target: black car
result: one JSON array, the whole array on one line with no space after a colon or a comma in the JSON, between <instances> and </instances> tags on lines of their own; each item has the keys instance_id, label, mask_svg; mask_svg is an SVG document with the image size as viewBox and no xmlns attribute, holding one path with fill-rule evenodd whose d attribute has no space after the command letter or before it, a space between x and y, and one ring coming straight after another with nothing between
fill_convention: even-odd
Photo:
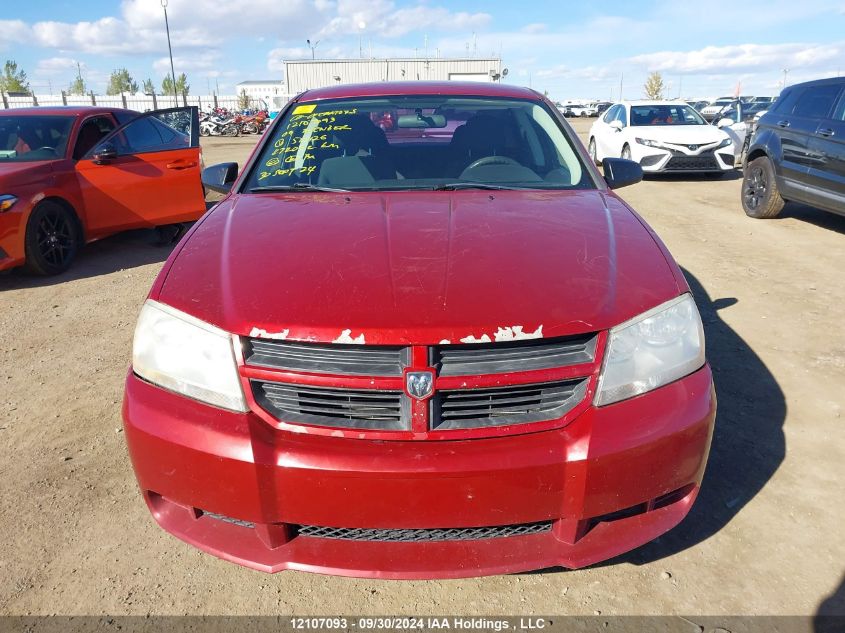
<instances>
[{"instance_id":1,"label":"black car","mask_svg":"<svg viewBox=\"0 0 845 633\"><path fill-rule=\"evenodd\" d=\"M827 211L845 215L845 78L832 78L793 85L785 89L772 107L760 117L749 147L744 169L744 178L741 196L743 208L747 215L756 218L772 218L778 216L786 201L802 202Z\"/></svg>"}]
</instances>

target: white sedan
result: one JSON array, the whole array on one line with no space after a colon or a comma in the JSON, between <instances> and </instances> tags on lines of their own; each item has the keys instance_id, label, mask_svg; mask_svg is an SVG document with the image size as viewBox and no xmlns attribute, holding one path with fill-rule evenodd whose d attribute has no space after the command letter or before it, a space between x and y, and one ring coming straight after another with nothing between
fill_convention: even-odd
<instances>
[{"instance_id":1,"label":"white sedan","mask_svg":"<svg viewBox=\"0 0 845 633\"><path fill-rule=\"evenodd\" d=\"M699 113L684 102L676 101L632 101L618 103L610 107L590 128L588 145L590 155L598 165L606 157L621 157L636 161L640 164L644 172L686 172L723 173L734 169L734 147L732 138L724 131L708 124Z\"/></svg>"}]
</instances>

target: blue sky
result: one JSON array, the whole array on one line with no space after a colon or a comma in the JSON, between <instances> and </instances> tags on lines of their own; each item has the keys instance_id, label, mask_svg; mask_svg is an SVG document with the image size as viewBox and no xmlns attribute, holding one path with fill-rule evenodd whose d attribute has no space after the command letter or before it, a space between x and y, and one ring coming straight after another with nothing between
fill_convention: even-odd
<instances>
[{"instance_id":1,"label":"blue sky","mask_svg":"<svg viewBox=\"0 0 845 633\"><path fill-rule=\"evenodd\" d=\"M281 60L311 57L305 39L318 40L317 57L358 57L361 45L366 56L423 56L426 45L431 56L500 55L509 71L507 81L545 90L555 99L580 98L618 99L621 79L625 98L640 98L646 74L655 70L662 72L670 96L696 97L732 94L740 81L743 94L776 94L788 68L787 83L845 73L845 0L783 0L693 3L683 0L592 3L488 1L453 2L434 0L169 0L168 10L177 73L186 72L195 95L219 87L220 93L233 93L236 82L248 79L281 78ZM6 0L0 19L0 59L14 58L28 75L36 93L66 88L76 73L77 61L90 88L101 92L112 69L126 66L139 83L149 76L158 86L169 69L161 0L43 0L16 3Z\"/></svg>"}]
</instances>

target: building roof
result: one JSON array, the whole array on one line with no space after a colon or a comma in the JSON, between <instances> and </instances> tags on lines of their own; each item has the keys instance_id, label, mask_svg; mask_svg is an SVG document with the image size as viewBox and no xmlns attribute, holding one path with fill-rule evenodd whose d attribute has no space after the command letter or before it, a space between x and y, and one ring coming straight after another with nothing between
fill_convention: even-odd
<instances>
[{"instance_id":1,"label":"building roof","mask_svg":"<svg viewBox=\"0 0 845 633\"><path fill-rule=\"evenodd\" d=\"M437 63L462 62L500 62L501 58L497 56L492 56L488 57L445 58L429 57L409 57L387 58L365 58L319 59L314 60L310 59L285 60L285 64L314 64L318 65L322 63L373 63L394 62L424 62Z\"/></svg>"},{"instance_id":2,"label":"building roof","mask_svg":"<svg viewBox=\"0 0 845 633\"><path fill-rule=\"evenodd\" d=\"M249 80L240 82L236 85L240 86L245 85L256 85L279 84L284 84L284 81L279 79L269 79L267 80Z\"/></svg>"},{"instance_id":3,"label":"building roof","mask_svg":"<svg viewBox=\"0 0 845 633\"><path fill-rule=\"evenodd\" d=\"M302 94L300 100L311 100L356 97L409 95L463 95L519 98L536 100L539 96L537 92L528 88L506 84L479 82L439 81L441 82L413 81L400 82L381 82L354 84L341 84L308 90Z\"/></svg>"}]
</instances>

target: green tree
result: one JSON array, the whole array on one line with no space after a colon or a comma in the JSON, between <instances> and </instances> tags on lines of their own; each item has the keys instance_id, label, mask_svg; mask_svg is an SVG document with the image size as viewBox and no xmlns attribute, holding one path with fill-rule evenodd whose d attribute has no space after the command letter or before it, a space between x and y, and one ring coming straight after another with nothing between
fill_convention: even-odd
<instances>
[{"instance_id":1,"label":"green tree","mask_svg":"<svg viewBox=\"0 0 845 633\"><path fill-rule=\"evenodd\" d=\"M85 83L82 77L79 76L71 82L68 89L68 94L73 95L77 95L81 96L87 94L87 88Z\"/></svg>"},{"instance_id":2,"label":"green tree","mask_svg":"<svg viewBox=\"0 0 845 633\"><path fill-rule=\"evenodd\" d=\"M250 102L251 100L245 89L242 89L238 97L238 110L245 110L250 108Z\"/></svg>"},{"instance_id":3,"label":"green tree","mask_svg":"<svg viewBox=\"0 0 845 633\"><path fill-rule=\"evenodd\" d=\"M147 95L155 94L155 88L152 80L148 78L148 79L144 80L142 88L142 92Z\"/></svg>"},{"instance_id":4,"label":"green tree","mask_svg":"<svg viewBox=\"0 0 845 633\"><path fill-rule=\"evenodd\" d=\"M178 95L189 94L190 86L187 82L187 78L185 73L181 73L176 79L176 91ZM162 94L172 96L174 93L172 77L168 75L162 81Z\"/></svg>"},{"instance_id":5,"label":"green tree","mask_svg":"<svg viewBox=\"0 0 845 633\"><path fill-rule=\"evenodd\" d=\"M133 94L138 93L138 84L124 67L120 69L116 69L111 73L106 91L107 95L116 95L127 92Z\"/></svg>"},{"instance_id":6,"label":"green tree","mask_svg":"<svg viewBox=\"0 0 845 633\"><path fill-rule=\"evenodd\" d=\"M662 99L665 86L661 74L655 71L649 75L644 85L644 90L645 94L648 99Z\"/></svg>"},{"instance_id":7,"label":"green tree","mask_svg":"<svg viewBox=\"0 0 845 633\"><path fill-rule=\"evenodd\" d=\"M0 80L0 90L7 92L21 92L31 94L30 85L27 79L26 73L22 70L18 70L18 64L13 60L6 60Z\"/></svg>"}]
</instances>

